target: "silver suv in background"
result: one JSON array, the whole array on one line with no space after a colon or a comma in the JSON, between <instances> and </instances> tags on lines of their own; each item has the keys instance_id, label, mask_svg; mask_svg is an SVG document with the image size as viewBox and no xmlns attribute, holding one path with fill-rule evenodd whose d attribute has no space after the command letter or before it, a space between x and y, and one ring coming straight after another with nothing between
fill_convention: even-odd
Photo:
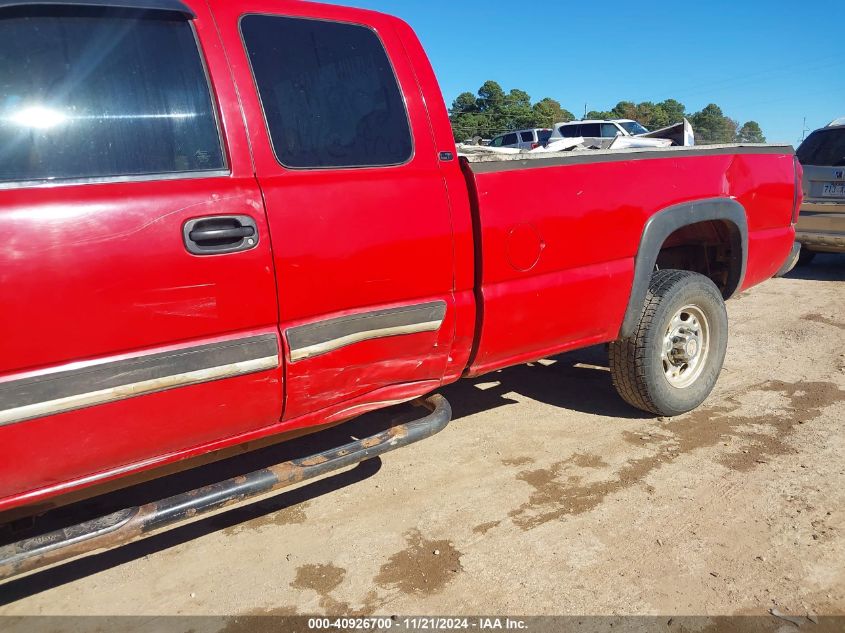
<instances>
[{"instance_id":1,"label":"silver suv in background","mask_svg":"<svg viewBox=\"0 0 845 633\"><path fill-rule=\"evenodd\" d=\"M803 245L799 263L809 263L817 252L828 252L845 253L845 117L836 120L826 127L815 131L807 137L797 150L797 155L804 171L803 189L804 199L798 224L796 240Z\"/></svg>"},{"instance_id":2,"label":"silver suv in background","mask_svg":"<svg viewBox=\"0 0 845 633\"><path fill-rule=\"evenodd\" d=\"M545 146L552 134L552 129L534 128L529 129L520 130L503 134L492 139L489 144L490 147L509 148L531 150L541 146Z\"/></svg>"}]
</instances>

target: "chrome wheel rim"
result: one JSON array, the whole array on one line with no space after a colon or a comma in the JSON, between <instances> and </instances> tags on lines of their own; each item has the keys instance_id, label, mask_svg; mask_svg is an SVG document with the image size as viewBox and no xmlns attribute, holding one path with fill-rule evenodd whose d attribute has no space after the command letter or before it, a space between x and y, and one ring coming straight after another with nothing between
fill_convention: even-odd
<instances>
[{"instance_id":1,"label":"chrome wheel rim","mask_svg":"<svg viewBox=\"0 0 845 633\"><path fill-rule=\"evenodd\" d=\"M703 371L710 349L710 330L707 318L701 309L691 304L678 310L669 323L664 336L661 357L664 374L669 384L674 387L680 389L688 387L696 381Z\"/></svg>"}]
</instances>

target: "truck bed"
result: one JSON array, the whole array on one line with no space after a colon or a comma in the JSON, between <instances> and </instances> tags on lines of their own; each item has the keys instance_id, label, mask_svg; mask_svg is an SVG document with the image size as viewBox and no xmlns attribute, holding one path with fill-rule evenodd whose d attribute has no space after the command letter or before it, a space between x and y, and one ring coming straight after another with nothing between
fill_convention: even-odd
<instances>
[{"instance_id":1,"label":"truck bed","mask_svg":"<svg viewBox=\"0 0 845 633\"><path fill-rule=\"evenodd\" d=\"M620 160L633 160L646 157L654 153L669 154L677 153L686 156L706 155L716 153L765 153L776 148L779 153L793 151L790 145L740 143L736 144L721 144L690 146L674 146L663 148L582 149L576 149L551 153L524 151L509 153L482 150L490 148L478 148L482 151L460 153L470 164L518 161L554 161L556 165L558 160L577 162L581 160L589 162L614 160L610 158L594 158L603 157L624 156Z\"/></svg>"},{"instance_id":2,"label":"truck bed","mask_svg":"<svg viewBox=\"0 0 845 633\"><path fill-rule=\"evenodd\" d=\"M715 198L739 203L747 215L747 250L740 287L727 290L726 296L771 277L783 263L795 241L791 221L794 180L794 151L787 145L718 145L712 146L566 152L558 154L525 154L465 157L464 168L474 206L477 253L477 295L481 325L469 372L473 376L519 361L528 361L570 349L617 339L632 293L635 265L645 227L653 215L672 206L689 204L693 218L698 204ZM692 238L706 244L709 238L704 232ZM717 232L723 229L717 225L705 228Z\"/></svg>"}]
</instances>

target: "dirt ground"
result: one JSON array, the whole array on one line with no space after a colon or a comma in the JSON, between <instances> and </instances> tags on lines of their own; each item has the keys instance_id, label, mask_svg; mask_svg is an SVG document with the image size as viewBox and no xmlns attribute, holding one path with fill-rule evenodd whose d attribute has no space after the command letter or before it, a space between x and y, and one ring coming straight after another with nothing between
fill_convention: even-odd
<instances>
[{"instance_id":1,"label":"dirt ground","mask_svg":"<svg viewBox=\"0 0 845 633\"><path fill-rule=\"evenodd\" d=\"M786 613L845 614L845 256L823 256L785 279L773 280L729 302L731 337L726 365L716 391L700 410L676 419L653 419L629 408L614 394L603 348L585 350L464 382L442 390L454 407L454 422L438 436L335 476L137 544L0 586L0 615L47 614L404 614L764 614L773 608Z\"/></svg>"}]
</instances>

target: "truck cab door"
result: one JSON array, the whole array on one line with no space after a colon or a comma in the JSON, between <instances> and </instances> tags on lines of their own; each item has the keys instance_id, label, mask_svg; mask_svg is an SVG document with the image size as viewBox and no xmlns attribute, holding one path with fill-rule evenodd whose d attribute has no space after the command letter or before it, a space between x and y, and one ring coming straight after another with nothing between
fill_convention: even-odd
<instances>
[{"instance_id":1,"label":"truck cab door","mask_svg":"<svg viewBox=\"0 0 845 633\"><path fill-rule=\"evenodd\" d=\"M239 89L247 121L257 175L267 209L279 295L280 326L287 359L285 418L290 427L326 423L395 401L407 400L437 388L443 376L454 336L453 262L450 208L425 105L409 59L389 17L351 9L306 3L260 0L232 3L220 1L212 5Z\"/></svg>"}]
</instances>

